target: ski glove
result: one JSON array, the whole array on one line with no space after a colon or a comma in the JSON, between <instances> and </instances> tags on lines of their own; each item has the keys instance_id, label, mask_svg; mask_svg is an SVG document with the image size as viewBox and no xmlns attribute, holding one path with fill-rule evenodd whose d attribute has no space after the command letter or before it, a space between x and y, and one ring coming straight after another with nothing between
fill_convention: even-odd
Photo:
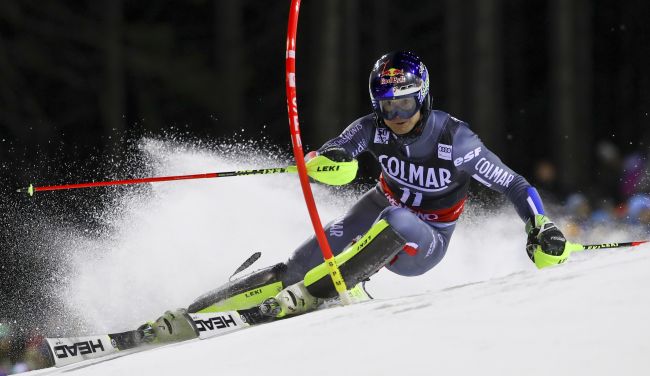
<instances>
[{"instance_id":1,"label":"ski glove","mask_svg":"<svg viewBox=\"0 0 650 376\"><path fill-rule=\"evenodd\" d=\"M309 177L319 182L330 185L344 185L349 183L356 177L358 166L357 160L353 158L343 148L329 148L318 152L314 151L307 154L305 158L307 170Z\"/></svg>"},{"instance_id":2,"label":"ski glove","mask_svg":"<svg viewBox=\"0 0 650 376\"><path fill-rule=\"evenodd\" d=\"M526 222L526 230L528 237L526 248L528 255L539 269L549 266L560 264L566 261L571 252L568 248L566 239L562 233L548 217L538 214Z\"/></svg>"}]
</instances>

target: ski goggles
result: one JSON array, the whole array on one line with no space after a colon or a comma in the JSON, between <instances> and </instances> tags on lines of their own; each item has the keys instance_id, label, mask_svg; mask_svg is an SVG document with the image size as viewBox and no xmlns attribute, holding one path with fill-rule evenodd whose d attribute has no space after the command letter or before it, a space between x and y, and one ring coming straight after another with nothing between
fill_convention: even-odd
<instances>
[{"instance_id":1,"label":"ski goggles","mask_svg":"<svg viewBox=\"0 0 650 376\"><path fill-rule=\"evenodd\" d=\"M384 100L379 101L379 105L382 118L388 120L392 120L398 117L401 119L408 119L416 114L420 107L415 95L410 97L396 99Z\"/></svg>"}]
</instances>

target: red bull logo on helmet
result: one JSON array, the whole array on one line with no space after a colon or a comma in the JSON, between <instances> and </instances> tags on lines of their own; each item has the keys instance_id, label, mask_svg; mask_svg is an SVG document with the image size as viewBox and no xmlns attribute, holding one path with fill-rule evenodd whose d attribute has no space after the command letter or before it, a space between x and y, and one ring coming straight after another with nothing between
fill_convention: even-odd
<instances>
[{"instance_id":1,"label":"red bull logo on helmet","mask_svg":"<svg viewBox=\"0 0 650 376\"><path fill-rule=\"evenodd\" d=\"M399 75L403 75L404 73L404 71L400 69L396 68L390 68L388 69L383 71L381 75L383 76L381 77L393 77Z\"/></svg>"},{"instance_id":2,"label":"red bull logo on helmet","mask_svg":"<svg viewBox=\"0 0 650 376\"><path fill-rule=\"evenodd\" d=\"M381 85L391 84L404 83L406 80L403 70L396 68L390 68L383 71L381 75Z\"/></svg>"}]
</instances>

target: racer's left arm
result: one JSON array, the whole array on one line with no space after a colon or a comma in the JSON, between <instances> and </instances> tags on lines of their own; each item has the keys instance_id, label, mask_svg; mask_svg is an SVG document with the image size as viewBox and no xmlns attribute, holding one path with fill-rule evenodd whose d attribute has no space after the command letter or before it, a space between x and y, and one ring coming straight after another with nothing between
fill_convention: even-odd
<instances>
[{"instance_id":1,"label":"racer's left arm","mask_svg":"<svg viewBox=\"0 0 650 376\"><path fill-rule=\"evenodd\" d=\"M526 224L525 228L528 238L526 249L531 259L540 268L561 263L567 259L570 252L566 250L566 239L559 229L545 214L543 203L536 189L523 177L515 172L506 165L492 152L485 146L476 134L463 124L458 129L454 137L452 152L452 156L455 166L471 176L480 183L493 190L503 193L514 205L518 214Z\"/></svg>"}]
</instances>

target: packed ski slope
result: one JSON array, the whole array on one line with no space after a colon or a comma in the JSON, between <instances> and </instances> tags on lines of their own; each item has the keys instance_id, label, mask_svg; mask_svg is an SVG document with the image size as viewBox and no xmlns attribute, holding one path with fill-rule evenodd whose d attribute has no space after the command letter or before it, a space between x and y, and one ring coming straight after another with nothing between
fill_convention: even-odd
<instances>
[{"instance_id":1,"label":"packed ski slope","mask_svg":"<svg viewBox=\"0 0 650 376\"><path fill-rule=\"evenodd\" d=\"M233 375L307 373L311 375L479 374L484 375L649 374L650 362L650 246L629 250L598 251L574 255L567 265L537 272L525 255L523 225L510 207L494 214L471 204L460 222L447 256L439 266L422 277L402 278L382 270L367 286L377 300L352 306L337 307L207 340L172 345L105 361L95 361L65 368L37 371L33 374L115 375L120 374L195 375L211 373ZM85 236L67 232L63 235L72 267L67 274L68 285L58 293L76 327L85 332L104 333L131 329L170 308L188 305L196 296L226 281L234 269L253 251L263 251L258 267L281 261L312 231L295 176L281 176L256 176L157 184L150 191L130 193L117 199L112 211L99 214L108 229L98 236ZM258 167L274 167L278 160L242 158L232 159L192 147L148 140L141 146L151 161L152 172L159 175L185 174ZM335 194L323 187L314 187L324 221L333 219L354 201L355 193ZM638 234L609 228L606 232L591 234L590 242L625 241Z\"/></svg>"}]
</instances>

